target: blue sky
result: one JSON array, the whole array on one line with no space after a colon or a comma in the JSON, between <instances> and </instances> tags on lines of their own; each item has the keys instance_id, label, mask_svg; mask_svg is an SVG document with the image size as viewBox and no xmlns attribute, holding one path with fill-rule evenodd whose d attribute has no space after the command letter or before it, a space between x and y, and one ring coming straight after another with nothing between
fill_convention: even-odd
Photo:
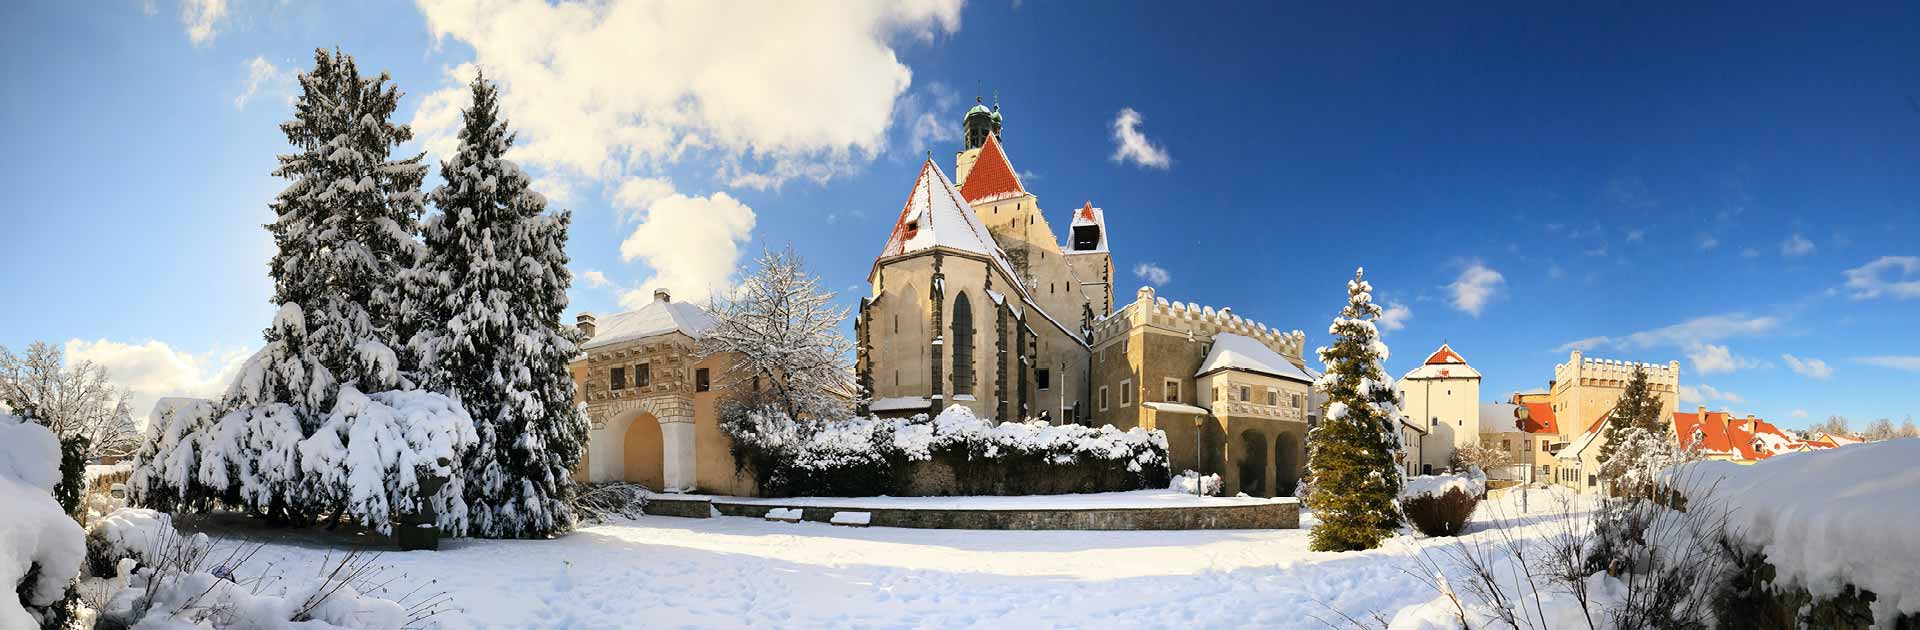
<instances>
[{"instance_id":1,"label":"blue sky","mask_svg":"<svg viewBox=\"0 0 1920 630\"><path fill-rule=\"evenodd\" d=\"M961 116L976 94L1001 98L1009 156L1056 222L1087 199L1106 210L1124 297L1152 279L1167 298L1225 307L1322 344L1353 268L1364 264L1392 318L1390 371L1402 374L1445 339L1485 374L1485 397L1542 384L1576 344L1595 356L1681 364L1689 400L1798 426L1829 415L1900 418L1920 405L1920 108L1920 5L1603 8L1215 5L1026 3L839 4L831 15L807 15L808 3L730 11L720 3L310 3L157 1L87 5L33 1L0 6L6 149L1 346L47 339L111 368L144 396L212 393L269 322L267 203L285 183L270 177L293 83L316 47L341 47L368 69L389 71L406 95L399 117L421 135L411 151L446 151L465 79L477 65L504 83L504 110L523 135L517 158L558 206L573 210L574 309L612 312L658 285L688 297L726 288L729 268L763 248L792 244L852 304L927 151L950 172ZM1123 111L1139 118L1118 133Z\"/></svg>"}]
</instances>

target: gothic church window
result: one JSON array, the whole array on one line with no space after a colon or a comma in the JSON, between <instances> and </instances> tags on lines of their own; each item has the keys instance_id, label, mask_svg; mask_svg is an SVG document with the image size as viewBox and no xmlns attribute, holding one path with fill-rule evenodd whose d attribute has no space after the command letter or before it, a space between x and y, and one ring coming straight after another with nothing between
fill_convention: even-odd
<instances>
[{"instance_id":1,"label":"gothic church window","mask_svg":"<svg viewBox=\"0 0 1920 630\"><path fill-rule=\"evenodd\" d=\"M951 333L953 358L953 387L955 394L972 394L974 385L973 356L973 336L972 313L969 300L963 292L956 296L954 304L954 314Z\"/></svg>"}]
</instances>

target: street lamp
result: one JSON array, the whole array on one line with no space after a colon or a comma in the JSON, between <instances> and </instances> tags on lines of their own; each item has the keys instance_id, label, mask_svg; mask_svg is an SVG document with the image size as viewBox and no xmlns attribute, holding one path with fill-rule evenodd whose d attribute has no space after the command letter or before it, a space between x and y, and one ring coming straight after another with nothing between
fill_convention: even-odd
<instances>
[{"instance_id":1,"label":"street lamp","mask_svg":"<svg viewBox=\"0 0 1920 630\"><path fill-rule=\"evenodd\" d=\"M1532 443L1531 436L1526 427L1526 421L1529 417L1528 408L1524 405L1517 405L1515 411L1515 427L1523 434L1522 449L1522 464L1525 469L1520 490L1523 513L1529 512L1527 491L1530 484L1533 468L1527 457L1532 451Z\"/></svg>"},{"instance_id":2,"label":"street lamp","mask_svg":"<svg viewBox=\"0 0 1920 630\"><path fill-rule=\"evenodd\" d=\"M1196 437L1195 467L1196 475L1196 496L1204 498L1204 475L1202 463L1202 433L1207 414L1196 414L1194 422Z\"/></svg>"}]
</instances>

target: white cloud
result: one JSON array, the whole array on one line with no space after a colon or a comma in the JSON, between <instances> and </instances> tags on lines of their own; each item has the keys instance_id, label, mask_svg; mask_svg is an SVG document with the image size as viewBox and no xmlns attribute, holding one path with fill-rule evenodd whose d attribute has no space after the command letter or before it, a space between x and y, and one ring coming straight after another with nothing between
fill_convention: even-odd
<instances>
[{"instance_id":1,"label":"white cloud","mask_svg":"<svg viewBox=\"0 0 1920 630\"><path fill-rule=\"evenodd\" d=\"M1870 299L1885 296L1901 299L1920 297L1920 256L1883 256L1860 267L1846 270L1843 274L1847 277L1846 286L1854 299Z\"/></svg>"},{"instance_id":2,"label":"white cloud","mask_svg":"<svg viewBox=\"0 0 1920 630\"><path fill-rule=\"evenodd\" d=\"M1149 262L1143 262L1136 265L1133 273L1140 279L1156 287L1166 285L1171 279L1170 273L1159 265Z\"/></svg>"},{"instance_id":3,"label":"white cloud","mask_svg":"<svg viewBox=\"0 0 1920 630\"><path fill-rule=\"evenodd\" d=\"M1554 279L1560 279L1565 277L1566 273L1563 267L1562 267L1556 263L1550 263L1547 272L1548 277Z\"/></svg>"},{"instance_id":4,"label":"white cloud","mask_svg":"<svg viewBox=\"0 0 1920 630\"><path fill-rule=\"evenodd\" d=\"M1857 357L1855 361L1864 364L1893 369L1909 371L1920 371L1920 356L1897 356L1887 355L1883 356Z\"/></svg>"},{"instance_id":5,"label":"white cloud","mask_svg":"<svg viewBox=\"0 0 1920 630\"><path fill-rule=\"evenodd\" d=\"M1809 417L1809 414L1806 410L1797 408L1792 410L1789 415L1794 418L1805 418Z\"/></svg>"},{"instance_id":6,"label":"white cloud","mask_svg":"<svg viewBox=\"0 0 1920 630\"><path fill-rule=\"evenodd\" d=\"M1729 373L1737 370L1765 366L1762 362L1733 354L1727 346L1701 343L1692 343L1684 352L1697 373L1703 375L1721 373Z\"/></svg>"},{"instance_id":7,"label":"white cloud","mask_svg":"<svg viewBox=\"0 0 1920 630\"><path fill-rule=\"evenodd\" d=\"M1720 245L1720 241L1714 236L1710 234L1700 236L1699 247L1704 250L1712 250L1716 248Z\"/></svg>"},{"instance_id":8,"label":"white cloud","mask_svg":"<svg viewBox=\"0 0 1920 630\"><path fill-rule=\"evenodd\" d=\"M1833 369L1822 360L1813 358L1800 358L1790 354L1781 354L1782 358L1794 372L1816 379L1828 379L1833 373Z\"/></svg>"},{"instance_id":9,"label":"white cloud","mask_svg":"<svg viewBox=\"0 0 1920 630\"><path fill-rule=\"evenodd\" d=\"M1389 301L1375 323L1384 331L1400 330L1404 328L1407 321L1413 318L1410 308L1398 301Z\"/></svg>"},{"instance_id":10,"label":"white cloud","mask_svg":"<svg viewBox=\"0 0 1920 630\"><path fill-rule=\"evenodd\" d=\"M1504 282L1504 277L1498 272L1477 261L1468 266L1454 282L1446 286L1452 293L1452 303L1454 307L1477 317L1481 314L1487 303L1497 295Z\"/></svg>"},{"instance_id":11,"label":"white cloud","mask_svg":"<svg viewBox=\"0 0 1920 630\"><path fill-rule=\"evenodd\" d=\"M1704 383L1696 386L1679 385L1678 398L1680 402L1699 405L1717 401L1737 404L1745 402L1743 397L1733 392L1720 390Z\"/></svg>"},{"instance_id":12,"label":"white cloud","mask_svg":"<svg viewBox=\"0 0 1920 630\"><path fill-rule=\"evenodd\" d=\"M1816 248L1815 244L1797 232L1781 243L1781 251L1783 255L1791 257L1807 255L1813 252Z\"/></svg>"},{"instance_id":13,"label":"white cloud","mask_svg":"<svg viewBox=\"0 0 1920 630\"><path fill-rule=\"evenodd\" d=\"M1756 248L1752 247L1744 248L1740 255L1744 258L1756 258L1760 255L1760 251Z\"/></svg>"},{"instance_id":14,"label":"white cloud","mask_svg":"<svg viewBox=\"0 0 1920 630\"><path fill-rule=\"evenodd\" d=\"M1144 120L1141 114L1129 107L1122 109L1111 124L1116 145L1116 149L1111 158L1115 162L1132 162L1137 165L1152 168L1165 169L1170 166L1170 156L1164 147L1156 145L1138 129Z\"/></svg>"},{"instance_id":15,"label":"white cloud","mask_svg":"<svg viewBox=\"0 0 1920 630\"><path fill-rule=\"evenodd\" d=\"M263 56L255 56L247 62L248 75L241 92L235 97L233 102L236 109L242 109L263 89L283 91L291 86L292 76L266 60ZM287 96L291 96L290 91Z\"/></svg>"},{"instance_id":16,"label":"white cloud","mask_svg":"<svg viewBox=\"0 0 1920 630\"><path fill-rule=\"evenodd\" d=\"M924 42L959 29L960 0L901 3L876 0L844 2L827 12L805 3L769 3L743 7L730 3L616 1L554 4L545 0L420 0L420 6L436 42L454 40L473 47L474 62L449 69L446 88L426 96L412 123L432 151L444 156L458 130L458 110L476 66L502 85L501 104L521 135L512 157L524 164L609 180L647 175L693 151L715 159L714 175L731 186L776 187L797 176L823 182L882 151L900 97L911 86L912 74L892 45L897 37Z\"/></svg>"},{"instance_id":17,"label":"white cloud","mask_svg":"<svg viewBox=\"0 0 1920 630\"><path fill-rule=\"evenodd\" d=\"M197 46L210 44L217 35L222 24L228 18L228 9L226 0L182 0L180 10L180 19L191 42Z\"/></svg>"},{"instance_id":18,"label":"white cloud","mask_svg":"<svg viewBox=\"0 0 1920 630\"><path fill-rule=\"evenodd\" d=\"M1645 233L1643 229L1633 229L1626 232L1626 242L1641 242L1644 238Z\"/></svg>"},{"instance_id":19,"label":"white cloud","mask_svg":"<svg viewBox=\"0 0 1920 630\"><path fill-rule=\"evenodd\" d=\"M612 201L624 219L631 221L638 221L646 210L659 201L677 194L673 183L665 178L649 177L636 177L624 180L615 191Z\"/></svg>"},{"instance_id":20,"label":"white cloud","mask_svg":"<svg viewBox=\"0 0 1920 630\"><path fill-rule=\"evenodd\" d=\"M252 353L245 349L206 352L198 355L173 349L168 344L154 340L131 344L102 339L90 341L75 338L67 341L64 350L69 362L90 361L106 368L113 383L128 390L134 418L143 421L159 398L171 396L214 398L222 394L227 384Z\"/></svg>"},{"instance_id":21,"label":"white cloud","mask_svg":"<svg viewBox=\"0 0 1920 630\"><path fill-rule=\"evenodd\" d=\"M643 260L654 273L638 287L621 295L621 304L628 308L636 308L650 301L653 289L666 288L681 300L703 302L713 295L731 291L733 273L739 262L742 244L747 241L756 222L756 215L752 209L724 191L701 197L673 192L662 198L652 198L644 209L627 209L636 213L639 223L619 247L622 261ZM644 196L616 195L616 202Z\"/></svg>"},{"instance_id":22,"label":"white cloud","mask_svg":"<svg viewBox=\"0 0 1920 630\"><path fill-rule=\"evenodd\" d=\"M1589 349L1604 345L1627 350L1657 347L1672 347L1689 348L1697 344L1715 341L1735 336L1763 334L1777 328L1781 320L1770 316L1750 316L1743 314L1706 316L1651 330L1636 332L1620 337L1603 336L1587 338L1561 345L1558 350Z\"/></svg>"},{"instance_id":23,"label":"white cloud","mask_svg":"<svg viewBox=\"0 0 1920 630\"><path fill-rule=\"evenodd\" d=\"M596 270L589 269L581 272L578 275L586 286L590 288L600 288L608 286L610 282L603 272Z\"/></svg>"},{"instance_id":24,"label":"white cloud","mask_svg":"<svg viewBox=\"0 0 1920 630\"><path fill-rule=\"evenodd\" d=\"M900 119L907 122L907 140L904 147L906 156L917 161L925 156L928 151L939 143L950 143L959 139L961 129L950 120L960 111L958 95L944 83L932 81L923 90L908 94L900 99Z\"/></svg>"}]
</instances>

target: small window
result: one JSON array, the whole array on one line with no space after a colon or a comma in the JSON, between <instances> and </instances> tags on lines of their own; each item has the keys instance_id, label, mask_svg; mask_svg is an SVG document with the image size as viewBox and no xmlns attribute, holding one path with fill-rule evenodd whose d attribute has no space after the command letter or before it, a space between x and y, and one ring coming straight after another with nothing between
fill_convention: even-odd
<instances>
[{"instance_id":1,"label":"small window","mask_svg":"<svg viewBox=\"0 0 1920 630\"><path fill-rule=\"evenodd\" d=\"M696 392L706 392L710 391L710 374L708 368L697 368L695 372L695 386Z\"/></svg>"},{"instance_id":2,"label":"small window","mask_svg":"<svg viewBox=\"0 0 1920 630\"><path fill-rule=\"evenodd\" d=\"M899 323L900 319L898 314L893 315L893 333L898 334L899 332Z\"/></svg>"},{"instance_id":3,"label":"small window","mask_svg":"<svg viewBox=\"0 0 1920 630\"><path fill-rule=\"evenodd\" d=\"M1273 389L1267 389L1267 405L1278 407L1278 391Z\"/></svg>"},{"instance_id":4,"label":"small window","mask_svg":"<svg viewBox=\"0 0 1920 630\"><path fill-rule=\"evenodd\" d=\"M1540 450L1544 452L1549 450L1549 441L1544 439L1540 441Z\"/></svg>"},{"instance_id":5,"label":"small window","mask_svg":"<svg viewBox=\"0 0 1920 630\"><path fill-rule=\"evenodd\" d=\"M1098 391L1099 408L1101 411L1105 411L1109 409L1109 391L1107 386L1101 386Z\"/></svg>"},{"instance_id":6,"label":"small window","mask_svg":"<svg viewBox=\"0 0 1920 630\"><path fill-rule=\"evenodd\" d=\"M1050 369L1046 368L1039 368L1036 372L1035 380L1037 389L1044 391L1050 389Z\"/></svg>"},{"instance_id":7,"label":"small window","mask_svg":"<svg viewBox=\"0 0 1920 630\"><path fill-rule=\"evenodd\" d=\"M1177 403L1181 401L1181 384L1179 380L1175 379L1165 379L1163 387L1164 391L1164 402Z\"/></svg>"},{"instance_id":8,"label":"small window","mask_svg":"<svg viewBox=\"0 0 1920 630\"><path fill-rule=\"evenodd\" d=\"M1435 418L1430 418L1430 428L1434 428L1438 426L1438 421L1437 417Z\"/></svg>"},{"instance_id":9,"label":"small window","mask_svg":"<svg viewBox=\"0 0 1920 630\"><path fill-rule=\"evenodd\" d=\"M1456 420L1457 426L1462 427L1464 426L1464 420L1462 419L1458 419Z\"/></svg>"},{"instance_id":10,"label":"small window","mask_svg":"<svg viewBox=\"0 0 1920 630\"><path fill-rule=\"evenodd\" d=\"M1302 395L1297 394L1292 394L1291 399L1292 407L1297 409L1303 407Z\"/></svg>"},{"instance_id":11,"label":"small window","mask_svg":"<svg viewBox=\"0 0 1920 630\"><path fill-rule=\"evenodd\" d=\"M1501 447L1503 451L1511 451L1511 447L1510 440L1502 440Z\"/></svg>"},{"instance_id":12,"label":"small window","mask_svg":"<svg viewBox=\"0 0 1920 630\"><path fill-rule=\"evenodd\" d=\"M1131 379L1120 382L1120 399L1119 403L1121 407L1129 406L1133 403L1132 386Z\"/></svg>"},{"instance_id":13,"label":"small window","mask_svg":"<svg viewBox=\"0 0 1920 630\"><path fill-rule=\"evenodd\" d=\"M900 373L901 374L900 370L895 370L895 386L899 386L901 383Z\"/></svg>"},{"instance_id":14,"label":"small window","mask_svg":"<svg viewBox=\"0 0 1920 630\"><path fill-rule=\"evenodd\" d=\"M650 364L644 363L635 366L635 387L645 387L650 385Z\"/></svg>"},{"instance_id":15,"label":"small window","mask_svg":"<svg viewBox=\"0 0 1920 630\"><path fill-rule=\"evenodd\" d=\"M620 390L626 387L626 376L624 367L616 367L611 369L611 389L616 390Z\"/></svg>"},{"instance_id":16,"label":"small window","mask_svg":"<svg viewBox=\"0 0 1920 630\"><path fill-rule=\"evenodd\" d=\"M1597 480L1594 474L1587 474L1587 487L1593 487L1597 486Z\"/></svg>"},{"instance_id":17,"label":"small window","mask_svg":"<svg viewBox=\"0 0 1920 630\"><path fill-rule=\"evenodd\" d=\"M1239 389L1239 400L1242 402L1250 402L1250 388L1242 385Z\"/></svg>"}]
</instances>

